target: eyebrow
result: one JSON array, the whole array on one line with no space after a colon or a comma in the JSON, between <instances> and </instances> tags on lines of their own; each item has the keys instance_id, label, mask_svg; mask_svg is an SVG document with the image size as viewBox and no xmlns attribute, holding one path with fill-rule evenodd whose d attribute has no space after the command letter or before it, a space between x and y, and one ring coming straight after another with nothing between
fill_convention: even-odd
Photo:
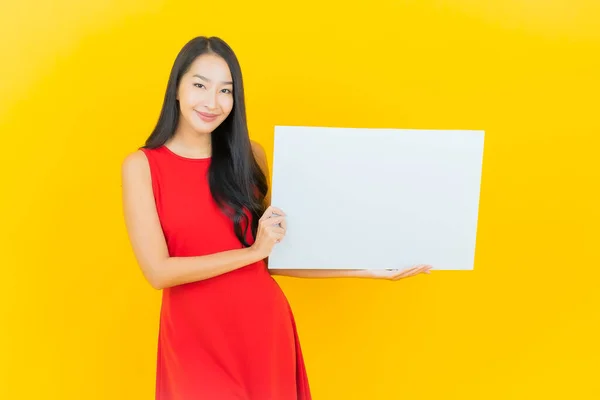
<instances>
[{"instance_id":1,"label":"eyebrow","mask_svg":"<svg viewBox=\"0 0 600 400\"><path fill-rule=\"evenodd\" d=\"M212 81L211 80L203 76L198 74L194 74L193 77L196 77L208 82ZM233 85L233 82L231 81L224 81L223 84L226 84Z\"/></svg>"}]
</instances>

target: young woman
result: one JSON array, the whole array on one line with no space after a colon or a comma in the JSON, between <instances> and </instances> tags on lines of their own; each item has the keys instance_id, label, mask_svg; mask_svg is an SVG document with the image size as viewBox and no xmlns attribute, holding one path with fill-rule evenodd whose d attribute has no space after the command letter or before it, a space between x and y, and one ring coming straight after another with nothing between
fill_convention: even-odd
<instances>
[{"instance_id":1,"label":"young woman","mask_svg":"<svg viewBox=\"0 0 600 400\"><path fill-rule=\"evenodd\" d=\"M242 77L239 63L232 49L219 38L198 37L187 43L177 56L170 75L161 112L156 126L143 147L127 156L122 165L123 201L125 220L133 251L145 278L154 288L162 290L157 365L156 400L236 399L253 400L306 400L312 398L292 312L284 295L271 274L310 278L359 277L398 279L429 271L430 266L418 266L403 271L269 270L266 263L273 246L285 237L286 229L285 212L269 205L268 168L264 151L258 144L250 141L247 128Z\"/></svg>"}]
</instances>

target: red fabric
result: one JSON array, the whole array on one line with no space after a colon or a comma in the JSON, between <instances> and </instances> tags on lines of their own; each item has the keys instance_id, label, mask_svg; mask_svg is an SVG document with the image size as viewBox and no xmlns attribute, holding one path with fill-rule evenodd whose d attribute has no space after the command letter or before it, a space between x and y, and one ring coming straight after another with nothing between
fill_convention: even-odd
<instances>
[{"instance_id":1,"label":"red fabric","mask_svg":"<svg viewBox=\"0 0 600 400\"><path fill-rule=\"evenodd\" d=\"M265 263L261 261L210 279L163 289L158 347L156 385L156 400L310 400L311 396L303 358L293 315L285 295L267 270ZM210 159L193 159L182 157L163 146L154 150L142 149L149 160L157 209L170 254L174 257L199 256L243 247L234 234L232 222L218 209L210 194L207 175Z\"/></svg>"}]
</instances>

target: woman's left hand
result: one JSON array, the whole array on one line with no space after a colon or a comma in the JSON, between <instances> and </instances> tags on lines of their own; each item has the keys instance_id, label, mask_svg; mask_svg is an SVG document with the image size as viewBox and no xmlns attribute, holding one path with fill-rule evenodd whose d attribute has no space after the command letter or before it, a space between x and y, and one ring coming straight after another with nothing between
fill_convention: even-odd
<instances>
[{"instance_id":1,"label":"woman's left hand","mask_svg":"<svg viewBox=\"0 0 600 400\"><path fill-rule=\"evenodd\" d=\"M429 274L432 266L423 264L418 265L401 270L365 270L366 277L369 278L382 279L391 280L395 281L401 279L415 276L419 274L424 273Z\"/></svg>"}]
</instances>

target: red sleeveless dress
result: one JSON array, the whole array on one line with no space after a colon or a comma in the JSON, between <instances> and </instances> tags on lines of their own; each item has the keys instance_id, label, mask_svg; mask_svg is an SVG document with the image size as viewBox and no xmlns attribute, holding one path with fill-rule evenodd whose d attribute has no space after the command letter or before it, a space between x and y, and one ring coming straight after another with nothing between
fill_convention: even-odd
<instances>
[{"instance_id":1,"label":"red sleeveless dress","mask_svg":"<svg viewBox=\"0 0 600 400\"><path fill-rule=\"evenodd\" d=\"M156 386L156 400L310 400L311 396L306 371L293 315L287 300L277 283L268 272L265 263L261 261L213 278L163 289L158 344ZM243 247L234 233L232 223L218 208L211 196L207 176L210 159L195 159L182 157L163 146L156 149L142 149L149 162L156 206L170 255L174 257L200 256Z\"/></svg>"}]
</instances>

